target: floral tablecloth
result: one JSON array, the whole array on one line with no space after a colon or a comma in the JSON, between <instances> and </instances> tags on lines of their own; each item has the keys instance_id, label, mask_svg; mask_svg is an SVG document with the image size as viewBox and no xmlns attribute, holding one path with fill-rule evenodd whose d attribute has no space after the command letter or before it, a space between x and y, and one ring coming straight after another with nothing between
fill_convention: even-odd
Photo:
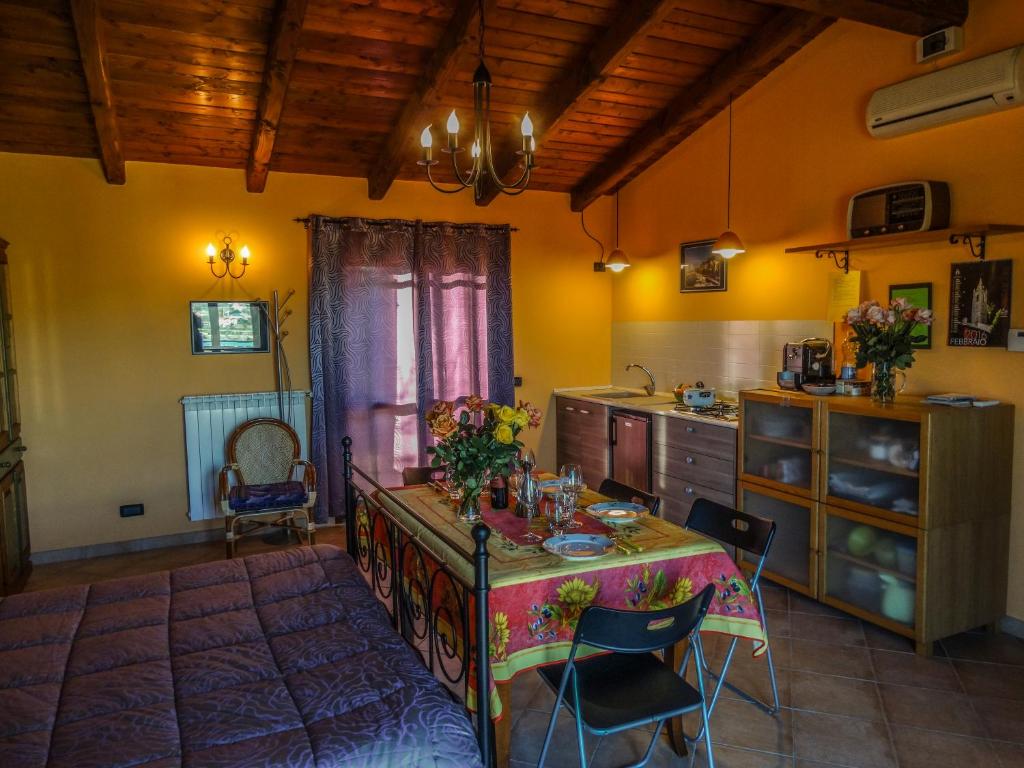
<instances>
[{"instance_id":1,"label":"floral tablecloth","mask_svg":"<svg viewBox=\"0 0 1024 768\"><path fill-rule=\"evenodd\" d=\"M491 522L489 575L491 587L489 598L491 673L495 683L507 682L523 671L567 658L575 628L583 609L592 604L631 610L654 610L683 602L712 582L717 590L702 629L752 640L755 657L765 653L767 642L754 599L736 563L717 542L656 517L644 517L634 523L614 525L614 532L640 551L625 553L618 550L600 559L581 561L563 559L520 537L503 533L517 528L497 516L514 516L512 510L491 510L485 498L482 504L484 523ZM474 547L469 524L458 521L450 501L428 486L410 486L391 490L400 505L383 496L379 500L435 552L442 553L447 565L472 581L471 555ZM590 490L580 499L583 506L605 498ZM492 695L492 712L496 718L502 713L499 699ZM442 542L433 532L440 531L450 543Z\"/></svg>"}]
</instances>

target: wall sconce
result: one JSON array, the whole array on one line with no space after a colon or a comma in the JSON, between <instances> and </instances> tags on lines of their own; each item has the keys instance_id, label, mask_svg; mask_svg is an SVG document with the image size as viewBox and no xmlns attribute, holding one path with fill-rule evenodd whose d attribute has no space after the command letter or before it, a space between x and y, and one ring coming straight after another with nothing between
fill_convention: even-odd
<instances>
[{"instance_id":1,"label":"wall sconce","mask_svg":"<svg viewBox=\"0 0 1024 768\"><path fill-rule=\"evenodd\" d=\"M236 257L236 253L231 247L232 239L229 235L223 238L224 247L218 252L216 248L212 242L207 245L206 253L211 273L218 279L229 276L236 280L243 277L249 264L250 252L247 245L243 245L238 254L241 265L241 271L236 275L230 268ZM215 267L217 257L225 265L222 272L218 274Z\"/></svg>"}]
</instances>

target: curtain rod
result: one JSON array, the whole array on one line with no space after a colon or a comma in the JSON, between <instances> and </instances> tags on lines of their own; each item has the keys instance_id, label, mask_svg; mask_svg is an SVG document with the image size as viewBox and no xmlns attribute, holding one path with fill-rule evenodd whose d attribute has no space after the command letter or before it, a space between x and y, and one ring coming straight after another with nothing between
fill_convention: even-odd
<instances>
[{"instance_id":1,"label":"curtain rod","mask_svg":"<svg viewBox=\"0 0 1024 768\"><path fill-rule=\"evenodd\" d=\"M468 228L480 226L499 229L507 226L510 232L518 232L519 228L514 226L494 224L450 223L452 222L436 222L437 223L442 223L455 228ZM307 230L313 217L295 217L292 221L302 224ZM397 220L388 220L393 223L405 226L413 226L414 222L407 223ZM435 222L426 222L430 224Z\"/></svg>"}]
</instances>

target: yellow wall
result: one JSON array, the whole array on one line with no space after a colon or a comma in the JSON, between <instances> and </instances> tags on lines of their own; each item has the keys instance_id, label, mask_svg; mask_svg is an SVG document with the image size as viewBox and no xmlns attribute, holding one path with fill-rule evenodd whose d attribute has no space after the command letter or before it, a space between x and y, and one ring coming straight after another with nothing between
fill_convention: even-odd
<instances>
[{"instance_id":1,"label":"yellow wall","mask_svg":"<svg viewBox=\"0 0 1024 768\"><path fill-rule=\"evenodd\" d=\"M844 239L846 200L860 189L910 179L936 179L950 182L954 223L1024 223L1024 108L889 140L870 139L864 126L865 103L874 89L929 70L913 62L913 39L851 23L838 23L734 104L732 223L749 250L730 264L728 293L681 296L678 291L679 242L714 237L724 228L727 118L720 115L621 192L622 242L636 265L614 283L613 321L719 319L825 319L827 277L834 267L809 255L784 255L784 247ZM854 253L852 266L865 272L864 298L886 299L889 284L932 281L936 316L934 350L921 352L909 376L910 387L917 392L959 390L1017 403L1009 614L1024 618L1024 353L947 348L946 343L950 262L970 259L960 247L936 245ZM1024 7L1016 0L973 0L965 35L967 46L959 61L1024 43ZM1014 302L1011 326L1024 327L1024 236L990 239L989 258L1014 258Z\"/></svg>"},{"instance_id":2,"label":"yellow wall","mask_svg":"<svg viewBox=\"0 0 1024 768\"><path fill-rule=\"evenodd\" d=\"M19 358L33 548L38 551L199 530L207 524L188 522L181 399L182 395L273 390L274 380L269 354L197 358L190 355L189 299L267 297L273 289L297 289L286 347L296 388L308 388L306 235L291 218L309 213L511 223L521 229L513 235L513 310L516 370L526 380L517 395L547 409L552 387L607 382L610 360L610 280L591 271L595 246L585 238L565 196L532 192L478 209L466 195L444 197L422 184L397 183L384 202L367 200L365 181L272 173L266 193L247 195L242 172L129 162L127 186L106 185L95 161L0 154L0 236L8 240ZM242 282L212 279L202 252L219 230L235 231L253 250L253 264ZM545 463L554 463L554 420L532 437ZM117 507L137 500L146 504L145 517L121 519ZM609 221L605 204L588 216L599 227Z\"/></svg>"}]
</instances>

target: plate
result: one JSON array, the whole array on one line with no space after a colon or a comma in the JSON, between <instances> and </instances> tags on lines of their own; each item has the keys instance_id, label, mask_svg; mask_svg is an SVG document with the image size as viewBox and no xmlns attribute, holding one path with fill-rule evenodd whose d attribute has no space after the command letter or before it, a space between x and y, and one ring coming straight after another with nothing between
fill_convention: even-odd
<instances>
[{"instance_id":1,"label":"plate","mask_svg":"<svg viewBox=\"0 0 1024 768\"><path fill-rule=\"evenodd\" d=\"M607 523L626 522L631 522L642 516L649 514L648 508L642 505L629 502L610 501L592 504L586 508L587 512Z\"/></svg>"},{"instance_id":2,"label":"plate","mask_svg":"<svg viewBox=\"0 0 1024 768\"><path fill-rule=\"evenodd\" d=\"M543 548L552 553L567 559L594 559L608 554L614 550L615 546L614 542L606 536L597 534L583 534L577 533L552 536L543 542Z\"/></svg>"},{"instance_id":3,"label":"plate","mask_svg":"<svg viewBox=\"0 0 1024 768\"><path fill-rule=\"evenodd\" d=\"M544 494L551 495L558 493L562 481L558 478L544 480L539 482L540 489ZM586 490L587 486L584 483L581 488L581 492Z\"/></svg>"},{"instance_id":4,"label":"plate","mask_svg":"<svg viewBox=\"0 0 1024 768\"><path fill-rule=\"evenodd\" d=\"M830 395L836 392L836 387L831 385L817 385L805 384L801 386L805 392L814 395Z\"/></svg>"}]
</instances>

